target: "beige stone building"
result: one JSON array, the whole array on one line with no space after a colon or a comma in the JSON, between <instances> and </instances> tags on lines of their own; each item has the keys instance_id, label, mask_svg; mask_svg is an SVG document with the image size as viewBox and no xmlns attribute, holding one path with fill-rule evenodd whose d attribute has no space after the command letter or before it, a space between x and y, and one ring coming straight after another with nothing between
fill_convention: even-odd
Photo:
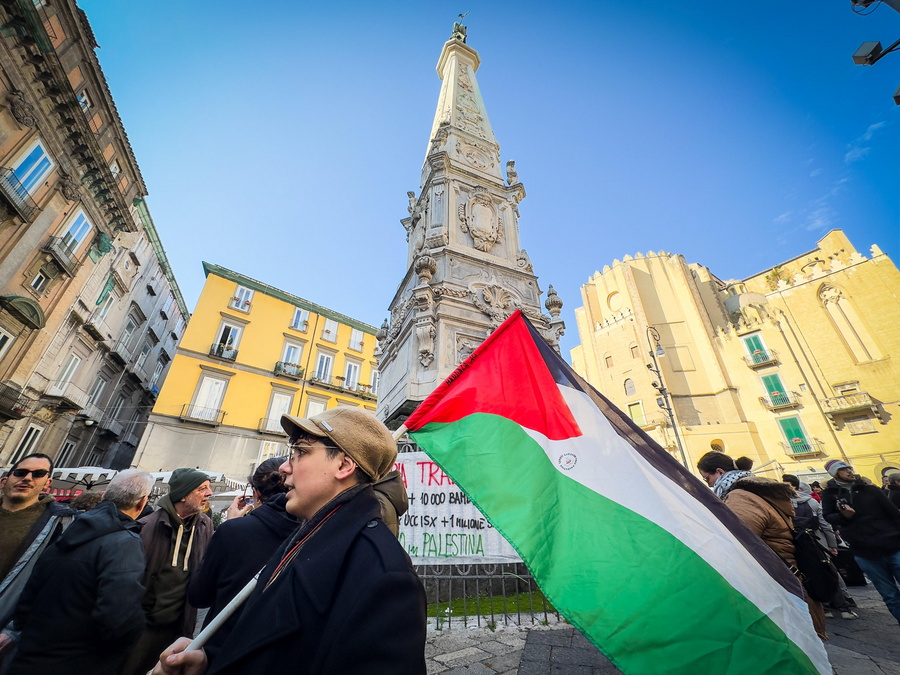
<instances>
[{"instance_id":1,"label":"beige stone building","mask_svg":"<svg viewBox=\"0 0 900 675\"><path fill-rule=\"evenodd\" d=\"M735 457L744 455L754 460L754 471L774 477L791 472L810 480L824 476L824 463L832 458L848 461L864 476L879 482L884 473L900 469L900 276L896 265L874 245L868 258L856 251L842 231L834 229L822 238L815 249L744 280L722 281L703 265L687 263L682 256L660 252L627 256L593 275L581 289L584 306L575 310L581 344L571 351L574 368L680 460L679 439L691 468L709 449L719 449ZM676 438L665 407L670 401L680 439ZM660 356L653 332L659 331ZM661 376L654 373L653 351Z\"/></svg>"}]
</instances>

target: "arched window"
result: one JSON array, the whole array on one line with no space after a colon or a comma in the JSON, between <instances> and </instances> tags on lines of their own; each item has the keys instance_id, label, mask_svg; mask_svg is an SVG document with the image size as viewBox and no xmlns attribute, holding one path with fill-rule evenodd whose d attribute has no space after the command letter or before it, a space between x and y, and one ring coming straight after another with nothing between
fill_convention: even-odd
<instances>
[{"instance_id":1,"label":"arched window","mask_svg":"<svg viewBox=\"0 0 900 675\"><path fill-rule=\"evenodd\" d=\"M633 380L629 378L624 381L624 390L626 396L634 396L636 393L636 388Z\"/></svg>"},{"instance_id":2,"label":"arched window","mask_svg":"<svg viewBox=\"0 0 900 675\"><path fill-rule=\"evenodd\" d=\"M710 446L712 451L720 452L725 453L725 445L723 440L719 439L715 439L710 442Z\"/></svg>"}]
</instances>

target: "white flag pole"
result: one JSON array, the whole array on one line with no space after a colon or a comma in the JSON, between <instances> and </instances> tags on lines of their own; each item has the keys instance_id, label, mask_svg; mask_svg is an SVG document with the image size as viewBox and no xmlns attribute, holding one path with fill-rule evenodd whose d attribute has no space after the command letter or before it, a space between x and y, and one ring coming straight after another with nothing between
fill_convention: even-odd
<instances>
[{"instance_id":1,"label":"white flag pole","mask_svg":"<svg viewBox=\"0 0 900 675\"><path fill-rule=\"evenodd\" d=\"M192 651L201 649L209 639L251 595L258 581L260 575L263 570L261 569L229 603L192 641L184 651Z\"/></svg>"}]
</instances>

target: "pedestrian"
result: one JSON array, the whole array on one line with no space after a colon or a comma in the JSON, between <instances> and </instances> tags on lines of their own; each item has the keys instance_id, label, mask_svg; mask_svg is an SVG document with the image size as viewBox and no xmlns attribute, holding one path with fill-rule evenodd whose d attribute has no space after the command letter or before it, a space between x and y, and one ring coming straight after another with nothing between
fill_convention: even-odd
<instances>
[{"instance_id":1,"label":"pedestrian","mask_svg":"<svg viewBox=\"0 0 900 675\"><path fill-rule=\"evenodd\" d=\"M358 408L337 407L307 419L282 415L282 425L290 439L291 457L281 467L288 489L286 511L306 521L269 561L244 612L218 653L208 654L203 650L183 652L190 640L182 639L166 651L153 673L197 673L224 674L276 672L289 665L292 673L307 675L362 673L369 675L425 674L425 590L401 545L380 518L380 506L371 485L392 469L396 456L396 443L387 429L374 415Z\"/></svg>"},{"instance_id":2,"label":"pedestrian","mask_svg":"<svg viewBox=\"0 0 900 675\"><path fill-rule=\"evenodd\" d=\"M0 630L4 629L11 619L19 598L38 559L47 548L69 525L76 514L74 510L59 504L46 492L52 483L53 462L47 454L33 453L17 461L0 481L0 581ZM0 634L0 655L8 648L12 641L8 635Z\"/></svg>"},{"instance_id":3,"label":"pedestrian","mask_svg":"<svg viewBox=\"0 0 900 675\"><path fill-rule=\"evenodd\" d=\"M144 675L157 661L162 650L180 635L193 635L198 611L187 603L187 591L191 576L200 566L213 532L212 520L203 513L211 495L209 476L194 468L179 468L172 472L169 482L169 493L158 500L157 509L150 515L140 519L142 544L146 560L146 566L142 581L146 589L142 604L145 613L146 627L122 671L127 674Z\"/></svg>"},{"instance_id":4,"label":"pedestrian","mask_svg":"<svg viewBox=\"0 0 900 675\"><path fill-rule=\"evenodd\" d=\"M830 460L824 467L833 478L829 480L823 493L823 511L826 519L834 526L849 545L859 566L881 595L888 609L900 624L900 517L900 509L891 502L878 487L856 475L851 466L840 460Z\"/></svg>"},{"instance_id":5,"label":"pedestrian","mask_svg":"<svg viewBox=\"0 0 900 675\"><path fill-rule=\"evenodd\" d=\"M734 460L735 465L738 470L750 472L754 463L754 462L750 457L742 456Z\"/></svg>"},{"instance_id":6,"label":"pedestrian","mask_svg":"<svg viewBox=\"0 0 900 675\"><path fill-rule=\"evenodd\" d=\"M888 496L891 502L900 509L900 473L892 473L888 475Z\"/></svg>"},{"instance_id":7,"label":"pedestrian","mask_svg":"<svg viewBox=\"0 0 900 675\"><path fill-rule=\"evenodd\" d=\"M237 496L229 511L229 518L219 526L212 538L203 561L190 583L187 601L196 608L210 608L204 621L204 628L255 575L288 537L298 528L299 521L285 510L287 489L279 467L287 458L272 458L263 462L250 478L253 497L248 500ZM219 648L240 616L240 608L206 645L209 652Z\"/></svg>"},{"instance_id":8,"label":"pedestrian","mask_svg":"<svg viewBox=\"0 0 900 675\"><path fill-rule=\"evenodd\" d=\"M20 598L12 626L21 632L11 665L4 675L28 675L57 672L69 675L118 675L128 651L144 629L144 615L141 605L144 589L140 582L145 566L138 525L134 519L146 504L154 478L146 471L128 470L119 473L111 480L98 505L77 518L40 558Z\"/></svg>"},{"instance_id":9,"label":"pedestrian","mask_svg":"<svg viewBox=\"0 0 900 675\"><path fill-rule=\"evenodd\" d=\"M703 455L698 462L697 467L702 478L713 490L719 498L723 498L735 481L752 475L749 471L737 469L734 460L726 454L716 451L710 451Z\"/></svg>"}]
</instances>

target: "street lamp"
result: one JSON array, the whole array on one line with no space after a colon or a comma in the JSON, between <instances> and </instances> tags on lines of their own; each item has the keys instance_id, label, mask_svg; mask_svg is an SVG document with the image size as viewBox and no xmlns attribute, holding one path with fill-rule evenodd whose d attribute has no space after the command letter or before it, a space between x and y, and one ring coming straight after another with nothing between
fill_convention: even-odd
<instances>
[{"instance_id":1,"label":"street lamp","mask_svg":"<svg viewBox=\"0 0 900 675\"><path fill-rule=\"evenodd\" d=\"M665 352L660 343L660 334L654 326L648 326L646 331L648 340L649 352L654 364L647 364L647 368L658 377L656 381L652 382L652 386L657 390L659 395L656 400L658 406L667 413L675 436L676 443L682 458L682 462L686 469L689 468L686 454L680 438L669 393L665 386L657 357L665 357Z\"/></svg>"}]
</instances>

